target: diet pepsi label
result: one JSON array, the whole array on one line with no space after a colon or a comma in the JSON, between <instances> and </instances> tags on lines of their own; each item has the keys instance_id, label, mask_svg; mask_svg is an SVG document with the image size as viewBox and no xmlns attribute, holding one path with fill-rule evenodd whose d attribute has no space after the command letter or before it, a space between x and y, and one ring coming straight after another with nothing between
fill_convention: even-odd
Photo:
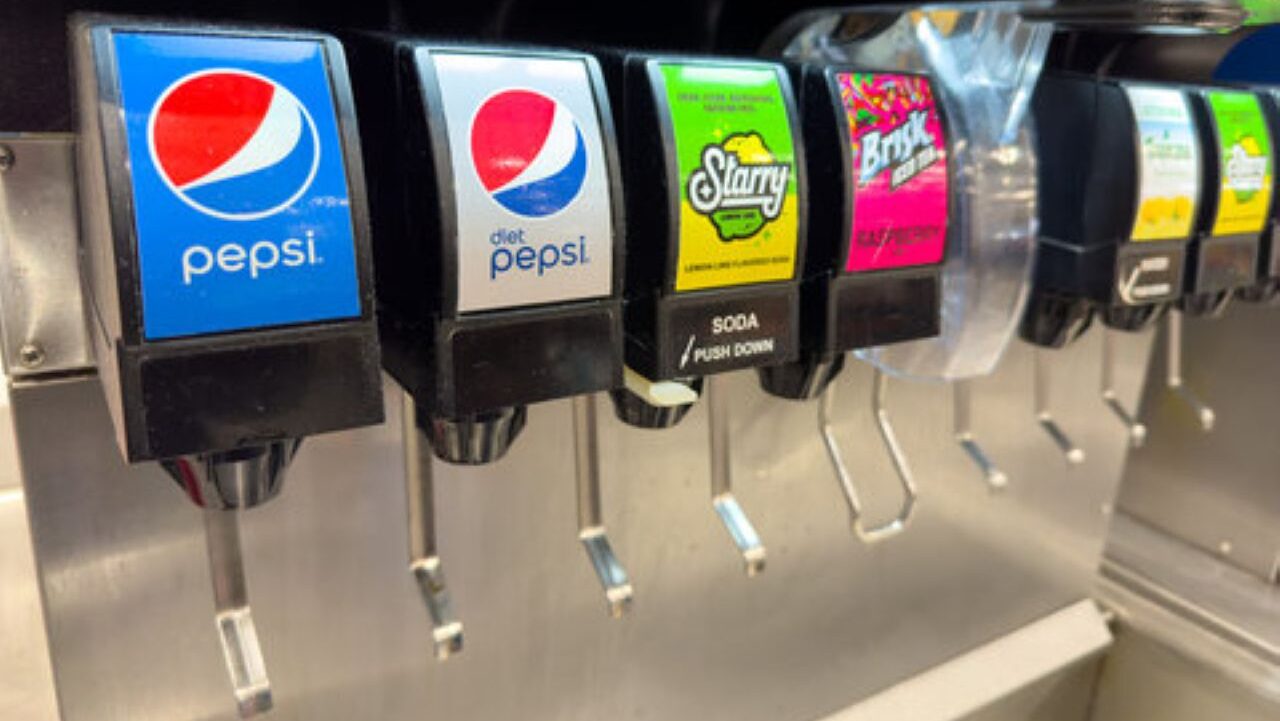
<instances>
[{"instance_id":1,"label":"diet pepsi label","mask_svg":"<svg viewBox=\"0 0 1280 721\"><path fill-rule=\"evenodd\" d=\"M592 83L584 59L434 52L421 62L435 62L454 178L457 222L457 310L462 313L611 295L612 287L612 216L605 155Z\"/></svg>"},{"instance_id":2,"label":"diet pepsi label","mask_svg":"<svg viewBox=\"0 0 1280 721\"><path fill-rule=\"evenodd\" d=\"M113 35L133 189L144 333L148 340L356 317L361 313L354 237L345 169L324 47L316 40L187 35L130 31Z\"/></svg>"}]
</instances>

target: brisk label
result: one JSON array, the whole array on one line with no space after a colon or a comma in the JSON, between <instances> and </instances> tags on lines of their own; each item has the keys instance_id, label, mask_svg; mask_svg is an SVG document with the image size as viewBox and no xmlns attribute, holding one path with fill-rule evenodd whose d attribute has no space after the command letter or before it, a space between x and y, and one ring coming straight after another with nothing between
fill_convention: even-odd
<instances>
[{"instance_id":1,"label":"brisk label","mask_svg":"<svg viewBox=\"0 0 1280 721\"><path fill-rule=\"evenodd\" d=\"M938 159L934 139L926 127L928 113L920 109L910 113L906 121L889 132L871 131L861 137L862 151L859 184L865 184L890 167L911 166L911 171L900 174L895 171L893 179L895 185L900 185ZM921 152L922 158L916 158L917 153L926 149L933 151L928 154Z\"/></svg>"}]
</instances>

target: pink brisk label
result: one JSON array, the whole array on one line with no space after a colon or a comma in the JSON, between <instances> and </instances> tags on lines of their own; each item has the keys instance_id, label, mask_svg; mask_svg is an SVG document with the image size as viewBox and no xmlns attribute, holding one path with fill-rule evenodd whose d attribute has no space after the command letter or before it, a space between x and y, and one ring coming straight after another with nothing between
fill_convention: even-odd
<instances>
[{"instance_id":1,"label":"pink brisk label","mask_svg":"<svg viewBox=\"0 0 1280 721\"><path fill-rule=\"evenodd\" d=\"M925 77L898 74L838 73L836 79L850 134L851 167L854 178L852 226L845 271L856 272L935 264L944 258L948 217L947 146L932 86Z\"/></svg>"}]
</instances>

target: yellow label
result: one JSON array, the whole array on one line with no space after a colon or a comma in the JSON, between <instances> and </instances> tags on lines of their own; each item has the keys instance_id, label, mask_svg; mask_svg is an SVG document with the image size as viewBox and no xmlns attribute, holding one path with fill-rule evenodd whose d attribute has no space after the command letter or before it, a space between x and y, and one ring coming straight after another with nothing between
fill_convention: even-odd
<instances>
[{"instance_id":1,"label":"yellow label","mask_svg":"<svg viewBox=\"0 0 1280 721\"><path fill-rule=\"evenodd\" d=\"M681 243L676 289L680 291L753 283L789 280L793 275L795 244L794 239L798 232L796 198L793 193L785 198L779 217L751 239L738 241L737 253L727 254L724 249L725 243L709 220L686 203L681 206Z\"/></svg>"},{"instance_id":2,"label":"yellow label","mask_svg":"<svg viewBox=\"0 0 1280 721\"><path fill-rule=\"evenodd\" d=\"M1256 192L1249 200L1241 201L1234 189L1224 183L1220 197L1219 212L1212 233L1216 236L1225 236L1241 234L1260 233L1265 224L1270 203L1272 176L1269 174L1265 176L1263 189Z\"/></svg>"},{"instance_id":3,"label":"yellow label","mask_svg":"<svg viewBox=\"0 0 1280 721\"><path fill-rule=\"evenodd\" d=\"M1193 214L1195 207L1190 197L1184 196L1146 198L1142 201L1131 239L1136 241L1173 239L1186 237L1190 234L1194 218Z\"/></svg>"}]
</instances>

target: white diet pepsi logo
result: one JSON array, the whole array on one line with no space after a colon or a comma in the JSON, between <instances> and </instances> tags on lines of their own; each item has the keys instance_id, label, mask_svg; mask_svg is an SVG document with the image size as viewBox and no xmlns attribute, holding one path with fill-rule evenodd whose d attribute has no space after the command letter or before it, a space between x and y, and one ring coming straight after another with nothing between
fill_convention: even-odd
<instances>
[{"instance_id":1,"label":"white diet pepsi logo","mask_svg":"<svg viewBox=\"0 0 1280 721\"><path fill-rule=\"evenodd\" d=\"M430 52L444 116L449 158L435 161L451 163L456 234L456 309L460 313L569 301L609 295L613 289L612 248L614 230L606 137L602 134L600 110L590 62L584 57L543 57L496 53Z\"/></svg>"},{"instance_id":2,"label":"white diet pepsi logo","mask_svg":"<svg viewBox=\"0 0 1280 721\"><path fill-rule=\"evenodd\" d=\"M571 112L562 104L546 94L525 89L508 89L490 96L478 109L472 120L470 132L471 159L481 184L494 200L512 213L529 218L543 218L559 213L580 195L588 169L587 150L582 132ZM539 277L557 268L569 268L590 262L584 236L565 242L535 239L523 229L500 228L491 234L490 281L510 272L532 271Z\"/></svg>"}]
</instances>

